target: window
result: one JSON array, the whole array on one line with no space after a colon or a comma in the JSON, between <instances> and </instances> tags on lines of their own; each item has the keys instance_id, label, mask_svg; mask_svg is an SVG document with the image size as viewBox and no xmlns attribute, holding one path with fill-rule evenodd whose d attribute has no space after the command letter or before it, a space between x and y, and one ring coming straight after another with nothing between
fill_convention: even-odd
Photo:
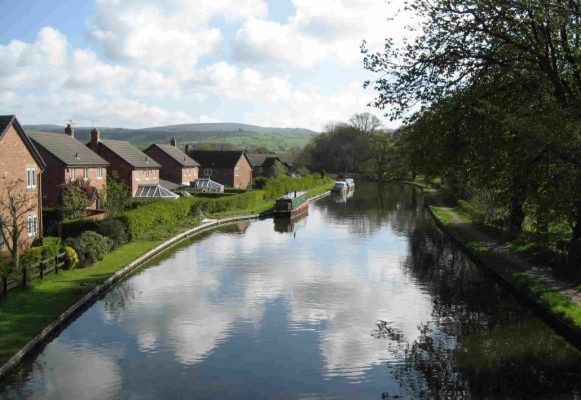
<instances>
[{"instance_id":1,"label":"window","mask_svg":"<svg viewBox=\"0 0 581 400\"><path fill-rule=\"evenodd\" d=\"M0 250L6 250L7 248L7 247L2 235L0 235Z\"/></svg>"},{"instance_id":2,"label":"window","mask_svg":"<svg viewBox=\"0 0 581 400\"><path fill-rule=\"evenodd\" d=\"M36 168L27 168L27 189L31 189L36 187Z\"/></svg>"},{"instance_id":3,"label":"window","mask_svg":"<svg viewBox=\"0 0 581 400\"><path fill-rule=\"evenodd\" d=\"M263 167L257 167L257 171L258 173L262 173L263 171Z\"/></svg>"},{"instance_id":4,"label":"window","mask_svg":"<svg viewBox=\"0 0 581 400\"><path fill-rule=\"evenodd\" d=\"M145 179L148 179L146 180L150 179L151 175L151 171L152 172L150 169L146 169L145 172Z\"/></svg>"},{"instance_id":5,"label":"window","mask_svg":"<svg viewBox=\"0 0 581 400\"><path fill-rule=\"evenodd\" d=\"M27 223L28 237L33 237L37 235L37 215L35 214L29 214L28 216Z\"/></svg>"},{"instance_id":6,"label":"window","mask_svg":"<svg viewBox=\"0 0 581 400\"><path fill-rule=\"evenodd\" d=\"M138 181L140 180L141 174L141 170L135 170L134 172L135 176L135 180Z\"/></svg>"},{"instance_id":7,"label":"window","mask_svg":"<svg viewBox=\"0 0 581 400\"><path fill-rule=\"evenodd\" d=\"M239 168L235 168L234 173L235 176L239 176Z\"/></svg>"},{"instance_id":8,"label":"window","mask_svg":"<svg viewBox=\"0 0 581 400\"><path fill-rule=\"evenodd\" d=\"M103 169L101 168L97 168L96 171L96 179L102 179L102 175Z\"/></svg>"},{"instance_id":9,"label":"window","mask_svg":"<svg viewBox=\"0 0 581 400\"><path fill-rule=\"evenodd\" d=\"M89 176L89 171L88 173L89 169L86 167L84 167L83 170L83 178L84 180L88 180Z\"/></svg>"},{"instance_id":10,"label":"window","mask_svg":"<svg viewBox=\"0 0 581 400\"><path fill-rule=\"evenodd\" d=\"M204 176L211 176L212 174L212 169L210 168L204 168Z\"/></svg>"},{"instance_id":11,"label":"window","mask_svg":"<svg viewBox=\"0 0 581 400\"><path fill-rule=\"evenodd\" d=\"M75 181L77 177L76 175L76 171L77 172L75 168L71 168L70 173L70 179L71 181Z\"/></svg>"}]
</instances>

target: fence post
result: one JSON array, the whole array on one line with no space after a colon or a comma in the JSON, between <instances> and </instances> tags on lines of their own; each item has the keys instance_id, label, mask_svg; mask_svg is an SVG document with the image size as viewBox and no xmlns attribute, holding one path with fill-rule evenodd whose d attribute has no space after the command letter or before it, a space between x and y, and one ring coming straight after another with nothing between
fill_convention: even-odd
<instances>
[{"instance_id":1,"label":"fence post","mask_svg":"<svg viewBox=\"0 0 581 400\"><path fill-rule=\"evenodd\" d=\"M26 288L27 284L27 271L26 266L24 266L22 271L23 277L23 287Z\"/></svg>"},{"instance_id":2,"label":"fence post","mask_svg":"<svg viewBox=\"0 0 581 400\"><path fill-rule=\"evenodd\" d=\"M44 276L44 271L45 261L43 260L40 264L40 279L43 280Z\"/></svg>"},{"instance_id":3,"label":"fence post","mask_svg":"<svg viewBox=\"0 0 581 400\"><path fill-rule=\"evenodd\" d=\"M59 255L58 253L55 257L55 274L58 274L59 260Z\"/></svg>"}]
</instances>

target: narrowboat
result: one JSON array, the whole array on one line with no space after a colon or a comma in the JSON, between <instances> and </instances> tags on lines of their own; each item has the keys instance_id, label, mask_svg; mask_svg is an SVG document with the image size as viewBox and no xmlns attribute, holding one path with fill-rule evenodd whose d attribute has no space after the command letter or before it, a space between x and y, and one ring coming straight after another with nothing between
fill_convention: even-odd
<instances>
[{"instance_id":1,"label":"narrowboat","mask_svg":"<svg viewBox=\"0 0 581 400\"><path fill-rule=\"evenodd\" d=\"M276 200L275 204L274 213L274 218L286 218L293 217L307 210L309 205L307 195L305 191L297 191L288 193L284 196Z\"/></svg>"},{"instance_id":2,"label":"narrowboat","mask_svg":"<svg viewBox=\"0 0 581 400\"><path fill-rule=\"evenodd\" d=\"M346 182L341 180L342 181L336 181L334 187L332 188L332 192L337 193L341 193L348 190L348 186Z\"/></svg>"}]
</instances>

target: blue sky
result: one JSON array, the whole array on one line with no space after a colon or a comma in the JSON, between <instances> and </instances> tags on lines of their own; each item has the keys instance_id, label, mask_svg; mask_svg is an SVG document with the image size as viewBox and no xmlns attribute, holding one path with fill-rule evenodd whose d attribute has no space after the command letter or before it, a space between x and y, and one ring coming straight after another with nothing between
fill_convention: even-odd
<instances>
[{"instance_id":1,"label":"blue sky","mask_svg":"<svg viewBox=\"0 0 581 400\"><path fill-rule=\"evenodd\" d=\"M369 111L381 117L380 112L366 106L375 97L372 90L362 90L363 80L373 77L363 70L359 46L364 38L379 50L385 37L399 34L403 24L386 21L395 13L395 6L376 0L225 0L57 0L41 1L22 0L18 2L0 1L3 12L0 18L0 90L1 114L15 114L23 124L50 123L63 124L72 119L79 125L89 125L93 120L97 126L141 127L180 123L211 122L239 122L278 127L301 127L319 130L329 121L346 120L354 113Z\"/></svg>"}]
</instances>

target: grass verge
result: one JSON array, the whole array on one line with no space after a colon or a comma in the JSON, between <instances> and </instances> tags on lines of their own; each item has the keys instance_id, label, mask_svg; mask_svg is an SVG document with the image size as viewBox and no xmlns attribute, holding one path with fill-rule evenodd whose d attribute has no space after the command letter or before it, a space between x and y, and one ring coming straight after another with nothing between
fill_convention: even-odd
<instances>
[{"instance_id":1,"label":"grass verge","mask_svg":"<svg viewBox=\"0 0 581 400\"><path fill-rule=\"evenodd\" d=\"M516 266L511 264L504 258L493 252L483 243L473 240L458 224L454 223L454 216L464 224L468 224L474 229L479 230L480 228L477 224L473 223L469 215L456 207L452 208L445 208L437 206L435 200L437 196L436 191L425 188L422 190L426 194L426 201L433 214L451 235L458 241L473 252L479 260L506 280L521 288L557 315L563 318L577 327L581 329L581 307L575 303L568 297L545 284L534 279L523 270Z\"/></svg>"}]
</instances>

